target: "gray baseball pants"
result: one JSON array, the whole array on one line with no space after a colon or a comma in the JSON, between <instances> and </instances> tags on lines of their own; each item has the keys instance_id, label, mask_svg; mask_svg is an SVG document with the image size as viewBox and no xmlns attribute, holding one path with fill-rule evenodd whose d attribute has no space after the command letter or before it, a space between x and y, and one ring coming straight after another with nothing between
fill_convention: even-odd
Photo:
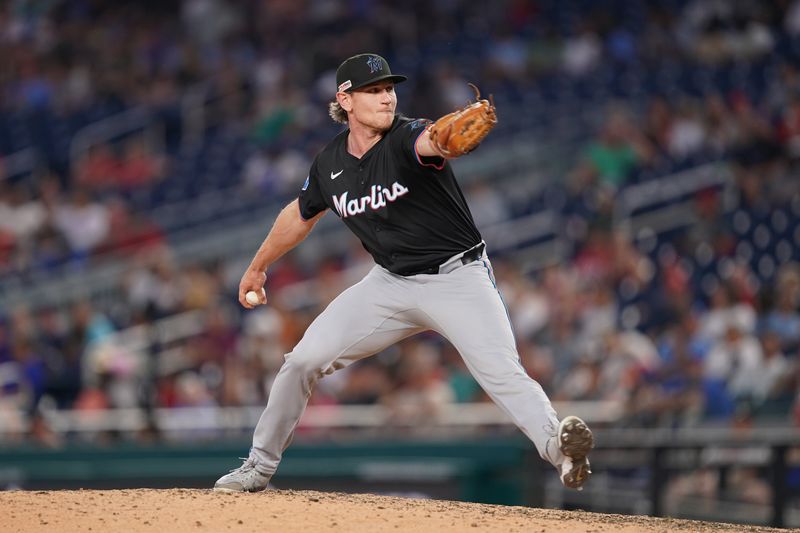
<instances>
[{"instance_id":1,"label":"gray baseball pants","mask_svg":"<svg viewBox=\"0 0 800 533\"><path fill-rule=\"evenodd\" d=\"M485 253L480 259L463 265L458 254L442 265L438 274L423 274L403 277L376 265L361 281L344 291L314 320L292 352L288 354L272 386L267 405L255 429L251 454L258 470L267 475L274 474L318 379L365 357L372 355L405 338L425 330L434 330L450 341L460 353L472 375L493 400L533 442L541 457L558 467L564 460L555 437L558 425L557 415L541 386L526 374L520 362L508 314L496 286L490 263Z\"/></svg>"}]
</instances>

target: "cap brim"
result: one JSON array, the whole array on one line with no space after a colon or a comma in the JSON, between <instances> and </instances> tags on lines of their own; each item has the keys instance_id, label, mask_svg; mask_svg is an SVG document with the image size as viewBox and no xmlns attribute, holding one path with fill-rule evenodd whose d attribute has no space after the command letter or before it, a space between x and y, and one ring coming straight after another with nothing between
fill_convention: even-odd
<instances>
[{"instance_id":1,"label":"cap brim","mask_svg":"<svg viewBox=\"0 0 800 533\"><path fill-rule=\"evenodd\" d=\"M395 83L400 83L406 81L408 77L401 75L396 75L392 74L378 77L367 81L358 85L355 85L347 89L345 92L350 92L356 89L370 85L378 82L387 80L391 81Z\"/></svg>"}]
</instances>

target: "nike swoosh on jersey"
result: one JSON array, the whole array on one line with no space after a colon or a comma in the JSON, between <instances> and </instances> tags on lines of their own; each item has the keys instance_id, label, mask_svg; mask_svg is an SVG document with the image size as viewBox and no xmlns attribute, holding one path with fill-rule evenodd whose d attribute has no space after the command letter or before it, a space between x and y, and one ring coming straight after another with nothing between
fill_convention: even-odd
<instances>
[{"instance_id":1,"label":"nike swoosh on jersey","mask_svg":"<svg viewBox=\"0 0 800 533\"><path fill-rule=\"evenodd\" d=\"M342 175L343 170L340 170L340 171L336 173L333 172L332 171L330 176L332 180L339 176L341 173Z\"/></svg>"}]
</instances>

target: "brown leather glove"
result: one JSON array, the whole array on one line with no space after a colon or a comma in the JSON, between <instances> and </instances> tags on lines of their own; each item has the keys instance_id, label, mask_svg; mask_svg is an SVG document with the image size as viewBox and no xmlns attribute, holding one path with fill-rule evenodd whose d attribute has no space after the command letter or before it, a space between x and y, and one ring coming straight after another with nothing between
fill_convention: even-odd
<instances>
[{"instance_id":1,"label":"brown leather glove","mask_svg":"<svg viewBox=\"0 0 800 533\"><path fill-rule=\"evenodd\" d=\"M476 98L475 102L442 117L430 126L430 139L433 144L445 157L452 158L461 156L475 149L497 123L497 119L493 100L480 99L480 92L474 84L469 83L475 92Z\"/></svg>"}]
</instances>

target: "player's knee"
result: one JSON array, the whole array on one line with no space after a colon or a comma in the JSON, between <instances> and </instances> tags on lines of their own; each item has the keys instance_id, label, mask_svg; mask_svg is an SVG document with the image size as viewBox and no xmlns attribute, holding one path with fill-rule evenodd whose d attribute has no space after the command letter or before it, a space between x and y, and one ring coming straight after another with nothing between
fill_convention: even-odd
<instances>
[{"instance_id":1,"label":"player's knee","mask_svg":"<svg viewBox=\"0 0 800 533\"><path fill-rule=\"evenodd\" d=\"M317 359L303 352L298 352L296 349L285 356L284 370L289 373L292 373L307 379L318 377L322 372L322 366Z\"/></svg>"},{"instance_id":2,"label":"player's knee","mask_svg":"<svg viewBox=\"0 0 800 533\"><path fill-rule=\"evenodd\" d=\"M312 366L310 362L299 357L296 357L291 353L286 356L285 362L281 370L286 373L291 374L295 374L299 376L306 376L312 372Z\"/></svg>"}]
</instances>

